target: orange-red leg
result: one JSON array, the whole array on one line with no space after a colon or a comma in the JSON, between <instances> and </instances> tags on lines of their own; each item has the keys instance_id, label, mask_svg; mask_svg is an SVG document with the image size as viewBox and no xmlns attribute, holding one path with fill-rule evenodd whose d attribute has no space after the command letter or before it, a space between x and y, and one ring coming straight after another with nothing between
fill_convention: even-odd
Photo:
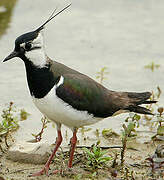
<instances>
[{"instance_id":1,"label":"orange-red leg","mask_svg":"<svg viewBox=\"0 0 164 180\"><path fill-rule=\"evenodd\" d=\"M44 174L48 175L49 167L51 162L53 158L56 153L56 152L58 149L62 141L62 137L61 130L58 130L58 136L56 140L56 144L52 154L51 155L45 165L43 169L40 171L29 176L39 176Z\"/></svg>"},{"instance_id":2,"label":"orange-red leg","mask_svg":"<svg viewBox=\"0 0 164 180\"><path fill-rule=\"evenodd\" d=\"M71 141L71 147L70 154L70 158L68 164L68 168L72 168L72 163L75 149L77 140L77 135L76 137L77 130L75 129L73 133L73 138L72 136L70 143Z\"/></svg>"}]
</instances>

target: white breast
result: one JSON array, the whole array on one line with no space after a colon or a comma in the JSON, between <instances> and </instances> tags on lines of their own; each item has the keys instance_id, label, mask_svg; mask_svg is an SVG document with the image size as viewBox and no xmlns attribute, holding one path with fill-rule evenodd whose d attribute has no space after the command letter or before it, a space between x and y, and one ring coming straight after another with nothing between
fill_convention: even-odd
<instances>
[{"instance_id":1,"label":"white breast","mask_svg":"<svg viewBox=\"0 0 164 180\"><path fill-rule=\"evenodd\" d=\"M75 109L73 109L70 105L66 103L56 95L56 88L62 84L63 84L64 80L65 79L61 76L60 80L57 85L55 85L47 95L43 98L39 99L32 97L33 99L33 101L36 106L40 111L42 113L46 116L51 120L65 125L71 128L78 127L76 128L88 125L93 124L99 121L102 118L94 118L93 115L88 114L87 111L79 111Z\"/></svg>"}]
</instances>

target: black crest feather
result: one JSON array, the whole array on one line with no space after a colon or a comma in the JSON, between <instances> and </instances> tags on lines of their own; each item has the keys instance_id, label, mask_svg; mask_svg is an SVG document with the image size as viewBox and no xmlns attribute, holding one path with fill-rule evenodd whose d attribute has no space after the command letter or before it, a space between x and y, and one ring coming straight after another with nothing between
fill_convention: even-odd
<instances>
[{"instance_id":1,"label":"black crest feather","mask_svg":"<svg viewBox=\"0 0 164 180\"><path fill-rule=\"evenodd\" d=\"M45 25L55 17L61 13L69 7L72 5L70 4L68 5L55 14L54 14L56 10L57 9L55 9L47 20L38 28L35 30L38 32L43 29Z\"/></svg>"}]
</instances>

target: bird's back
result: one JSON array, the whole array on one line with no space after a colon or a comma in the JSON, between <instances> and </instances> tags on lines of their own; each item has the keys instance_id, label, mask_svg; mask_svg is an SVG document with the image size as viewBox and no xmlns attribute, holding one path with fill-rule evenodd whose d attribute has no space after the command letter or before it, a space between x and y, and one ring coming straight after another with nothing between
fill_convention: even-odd
<instances>
[{"instance_id":1,"label":"bird's back","mask_svg":"<svg viewBox=\"0 0 164 180\"><path fill-rule=\"evenodd\" d=\"M51 71L53 71L54 75L57 76L63 76L64 78L64 84L59 87L56 92L57 96L67 103L71 105L74 108L81 111L86 111L90 114L92 114L96 117L105 118L111 116L115 113L120 110L127 110L136 112L141 113L152 114L145 108L138 106L143 103L146 104L151 102L146 100L151 97L151 93L147 92L140 93L132 92L120 92L112 91L106 88L89 77L64 65L55 61L49 60L51 64Z\"/></svg>"}]
</instances>

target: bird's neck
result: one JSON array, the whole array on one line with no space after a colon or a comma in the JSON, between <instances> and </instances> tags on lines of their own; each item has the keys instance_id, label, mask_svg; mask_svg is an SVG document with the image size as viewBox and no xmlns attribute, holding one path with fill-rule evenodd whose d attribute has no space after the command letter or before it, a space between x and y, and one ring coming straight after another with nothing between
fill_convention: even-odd
<instances>
[{"instance_id":1,"label":"bird's neck","mask_svg":"<svg viewBox=\"0 0 164 180\"><path fill-rule=\"evenodd\" d=\"M50 90L52 89L55 84L56 81L53 74L50 70L50 64L48 63L43 66L45 67L40 68L36 66L30 61L26 60L25 63L27 78L29 89L32 97L33 95L36 98L42 98L47 95Z\"/></svg>"}]
</instances>

